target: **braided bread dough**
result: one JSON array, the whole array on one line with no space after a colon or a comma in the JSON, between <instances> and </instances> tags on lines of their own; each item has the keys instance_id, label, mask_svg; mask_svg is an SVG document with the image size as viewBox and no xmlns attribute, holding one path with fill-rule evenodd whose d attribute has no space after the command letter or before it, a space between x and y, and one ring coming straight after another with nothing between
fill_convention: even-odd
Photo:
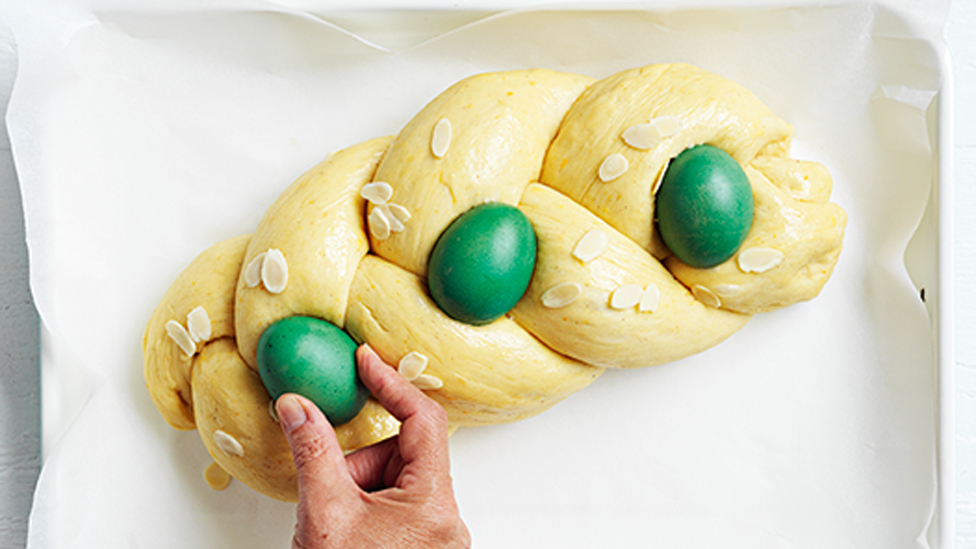
<instances>
[{"instance_id":1,"label":"braided bread dough","mask_svg":"<svg viewBox=\"0 0 976 549\"><path fill-rule=\"evenodd\" d=\"M317 316L345 329L356 341L367 342L391 365L416 352L427 359L423 377L431 396L445 407L453 427L510 422L536 415L594 381L605 368L634 368L670 362L715 346L745 325L751 315L815 297L829 277L840 253L846 218L842 209L829 201L831 177L820 164L789 159L792 129L743 87L702 69L677 63L627 70L600 81L583 76L538 69L476 75L453 85L421 110L395 138L376 138L336 153L293 182L267 211L254 233L213 245L192 262L175 281L151 317L144 340L144 372L149 393L163 417L176 429L196 429L218 466L261 493L281 500L296 500L295 471L284 436L272 416L270 398L257 376L256 349L260 334L275 321L294 315ZM425 290L427 259L439 235L459 215L488 200L517 206L533 224L538 244L535 269L527 292L508 315L482 327L459 323L441 312ZM753 226L737 256L712 269L695 269L670 256L654 229L654 194L670 158L702 142L722 148L742 165L752 186L755 205ZM399 424L372 399L355 419L336 429L344 450L351 451L395 434ZM584 261L573 255L582 238L595 233L605 244ZM368 182L387 182L393 196L375 197L364 189ZM616 295L623 287L643 300L619 305ZM612 178L603 174L610 157L617 163ZM631 138L636 125L644 134Z\"/></svg>"}]
</instances>

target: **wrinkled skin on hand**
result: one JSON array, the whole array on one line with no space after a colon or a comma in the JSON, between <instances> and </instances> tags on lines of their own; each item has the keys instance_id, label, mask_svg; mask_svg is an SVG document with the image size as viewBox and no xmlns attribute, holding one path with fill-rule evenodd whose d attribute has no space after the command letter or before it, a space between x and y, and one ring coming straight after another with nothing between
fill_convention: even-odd
<instances>
[{"instance_id":1,"label":"wrinkled skin on hand","mask_svg":"<svg viewBox=\"0 0 976 549\"><path fill-rule=\"evenodd\" d=\"M276 403L277 413L294 456L298 477L299 501L293 547L304 549L384 547L388 548L411 547L463 548L471 546L470 534L460 516L453 491L449 460L447 415L443 408L398 374L396 370L384 362L366 345L357 350L358 369L362 381L383 406L402 422L400 434L345 456L333 429L323 414L308 400L293 394L283 395Z\"/></svg>"}]
</instances>

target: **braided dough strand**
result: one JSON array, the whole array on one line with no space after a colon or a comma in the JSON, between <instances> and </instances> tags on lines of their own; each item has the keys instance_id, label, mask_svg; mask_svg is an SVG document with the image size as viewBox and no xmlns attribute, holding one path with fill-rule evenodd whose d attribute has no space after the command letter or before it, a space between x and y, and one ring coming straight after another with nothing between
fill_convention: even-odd
<instances>
[{"instance_id":1,"label":"braided dough strand","mask_svg":"<svg viewBox=\"0 0 976 549\"><path fill-rule=\"evenodd\" d=\"M476 425L517 421L544 411L564 398L588 385L602 373L602 369L579 363L552 351L511 320L504 317L486 326L472 326L453 320L442 313L427 295L422 279L380 258L367 255L354 282L346 328L355 339L368 342L388 363L395 364L409 352L419 352L430 359L425 372L441 380L444 387L427 393L446 408L451 425Z\"/></svg>"},{"instance_id":2,"label":"braided dough strand","mask_svg":"<svg viewBox=\"0 0 976 549\"><path fill-rule=\"evenodd\" d=\"M186 354L167 333L166 324L172 321L185 325L190 312L200 306L208 313L211 326L211 334L207 341L199 342L194 347L204 346L211 340L235 335L233 326L235 283L250 235L245 235L215 244L196 257L174 281L150 317L143 341L144 376L149 393L157 409L170 425L177 429L191 430L196 428L193 410L193 393L191 387L191 373L197 354Z\"/></svg>"},{"instance_id":3,"label":"braided dough strand","mask_svg":"<svg viewBox=\"0 0 976 549\"><path fill-rule=\"evenodd\" d=\"M244 235L218 243L201 253L177 278L151 316L144 341L144 373L149 394L163 417L176 429L196 430L218 467L267 496L287 501L297 501L297 488L293 461L283 433L270 412L270 398L256 372L243 361L234 338L234 298L237 280L251 235ZM398 433L399 423L372 398L354 419L336 428L337 437L344 451L353 451ZM197 343L195 353L188 357L166 332L165 325L172 319L183 319L198 306L208 312L212 326L211 337Z\"/></svg>"},{"instance_id":4,"label":"braided dough strand","mask_svg":"<svg viewBox=\"0 0 976 549\"><path fill-rule=\"evenodd\" d=\"M284 501L297 501L297 476L291 452L280 426L272 413L271 400L257 373L244 363L232 338L222 338L207 346L202 352L193 370L192 381L195 395L194 412L200 437L215 463L231 475L262 494ZM352 420L336 428L336 436L345 452L350 452L387 438L399 431L399 423L371 397L361 412Z\"/></svg>"},{"instance_id":5,"label":"braided dough strand","mask_svg":"<svg viewBox=\"0 0 976 549\"><path fill-rule=\"evenodd\" d=\"M657 257L670 254L653 231L654 193L668 162L684 150L695 145L708 143L726 151L743 165L767 147L788 148L793 128L776 116L747 89L720 76L687 64L649 66L622 71L590 86L567 114L559 133L548 152L541 180L570 197ZM628 170L611 181L601 181L599 167L609 157L616 154L627 160ZM655 127L653 138L641 144L625 138L625 132L642 123Z\"/></svg>"},{"instance_id":6,"label":"braided dough strand","mask_svg":"<svg viewBox=\"0 0 976 549\"><path fill-rule=\"evenodd\" d=\"M371 178L392 138L386 137L370 140L338 152L314 167L289 186L269 208L260 222L248 247L240 275L236 277L236 328L239 348L246 362L256 370L256 351L258 339L265 329L276 321L294 315L316 316L342 328L348 303L349 289L360 262L369 249L363 217L365 201L359 194L363 186ZM280 250L288 269L288 283L280 293L272 293L262 285L249 286L247 269L261 255L270 250Z\"/></svg>"},{"instance_id":7,"label":"braided dough strand","mask_svg":"<svg viewBox=\"0 0 976 549\"><path fill-rule=\"evenodd\" d=\"M832 273L841 251L846 215L840 207L817 197L830 192L830 177L821 166L811 163L795 163L794 171L785 177L772 171L763 172L750 165L745 169L753 188L755 207L753 226L736 256L729 261L710 269L697 269L686 265L673 256L666 260L667 267L683 284L693 288L707 288L720 300L722 308L747 314L766 312L816 297ZM772 259L750 263L750 254L764 254ZM789 183L806 178L802 192ZM766 173L782 176L772 180Z\"/></svg>"},{"instance_id":8,"label":"braided dough strand","mask_svg":"<svg viewBox=\"0 0 976 549\"><path fill-rule=\"evenodd\" d=\"M750 317L706 306L700 302L650 254L575 202L548 187L539 184L530 186L519 206L532 222L539 241L535 274L526 295L512 311L514 319L558 352L590 364L620 368L634 368L666 363L700 352L721 342L745 325ZM652 286L661 293L655 312L640 312L637 306L618 311L609 306L615 289L634 283L642 289ZM594 229L603 232L608 238L608 249L600 256L584 264L572 256L572 250L582 236ZM568 282L578 283L582 289L581 296L564 308L548 308L543 303L542 294L556 285Z\"/></svg>"},{"instance_id":9,"label":"braided dough strand","mask_svg":"<svg viewBox=\"0 0 976 549\"><path fill-rule=\"evenodd\" d=\"M390 234L387 239L371 238L374 253L420 276L426 276L427 259L437 239L451 221L474 206L490 201L516 205L526 186L539 178L545 154L567 110L593 78L543 69L531 69L476 75L465 79L452 86L422 109L401 131L376 173L375 180L390 184L394 188L393 201L407 209L412 216L403 231ZM442 119L452 127L449 145L441 158L431 153L433 131Z\"/></svg>"}]
</instances>

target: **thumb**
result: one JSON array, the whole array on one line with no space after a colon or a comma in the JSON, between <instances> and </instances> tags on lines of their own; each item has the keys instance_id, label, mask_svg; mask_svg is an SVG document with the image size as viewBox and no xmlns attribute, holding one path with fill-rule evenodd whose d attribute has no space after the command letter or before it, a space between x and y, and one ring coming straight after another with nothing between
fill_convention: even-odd
<instances>
[{"instance_id":1,"label":"thumb","mask_svg":"<svg viewBox=\"0 0 976 549\"><path fill-rule=\"evenodd\" d=\"M314 508L320 508L349 494L357 487L348 470L343 452L332 427L324 415L313 402L298 395L289 393L281 396L276 403L276 410L283 430L292 452L296 469L300 504Z\"/></svg>"}]
</instances>

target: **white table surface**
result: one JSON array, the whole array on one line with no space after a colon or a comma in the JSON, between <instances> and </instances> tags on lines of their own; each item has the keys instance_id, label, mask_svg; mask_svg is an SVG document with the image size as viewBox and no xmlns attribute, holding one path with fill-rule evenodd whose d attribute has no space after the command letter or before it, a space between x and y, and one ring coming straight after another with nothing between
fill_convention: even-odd
<instances>
[{"instance_id":1,"label":"white table surface","mask_svg":"<svg viewBox=\"0 0 976 549\"><path fill-rule=\"evenodd\" d=\"M0 136L0 548L24 547L26 541L33 490L40 467L40 393L38 320L31 301L21 199L5 127ZM946 32L953 64L955 93L955 274L955 414L956 549L976 549L976 337L976 278L968 274L976 271L976 217L970 213L976 209L976 185L972 175L976 170L976 36L976 0L954 0ZM16 72L16 46L9 30L0 21L0 105L4 113Z\"/></svg>"}]
</instances>

